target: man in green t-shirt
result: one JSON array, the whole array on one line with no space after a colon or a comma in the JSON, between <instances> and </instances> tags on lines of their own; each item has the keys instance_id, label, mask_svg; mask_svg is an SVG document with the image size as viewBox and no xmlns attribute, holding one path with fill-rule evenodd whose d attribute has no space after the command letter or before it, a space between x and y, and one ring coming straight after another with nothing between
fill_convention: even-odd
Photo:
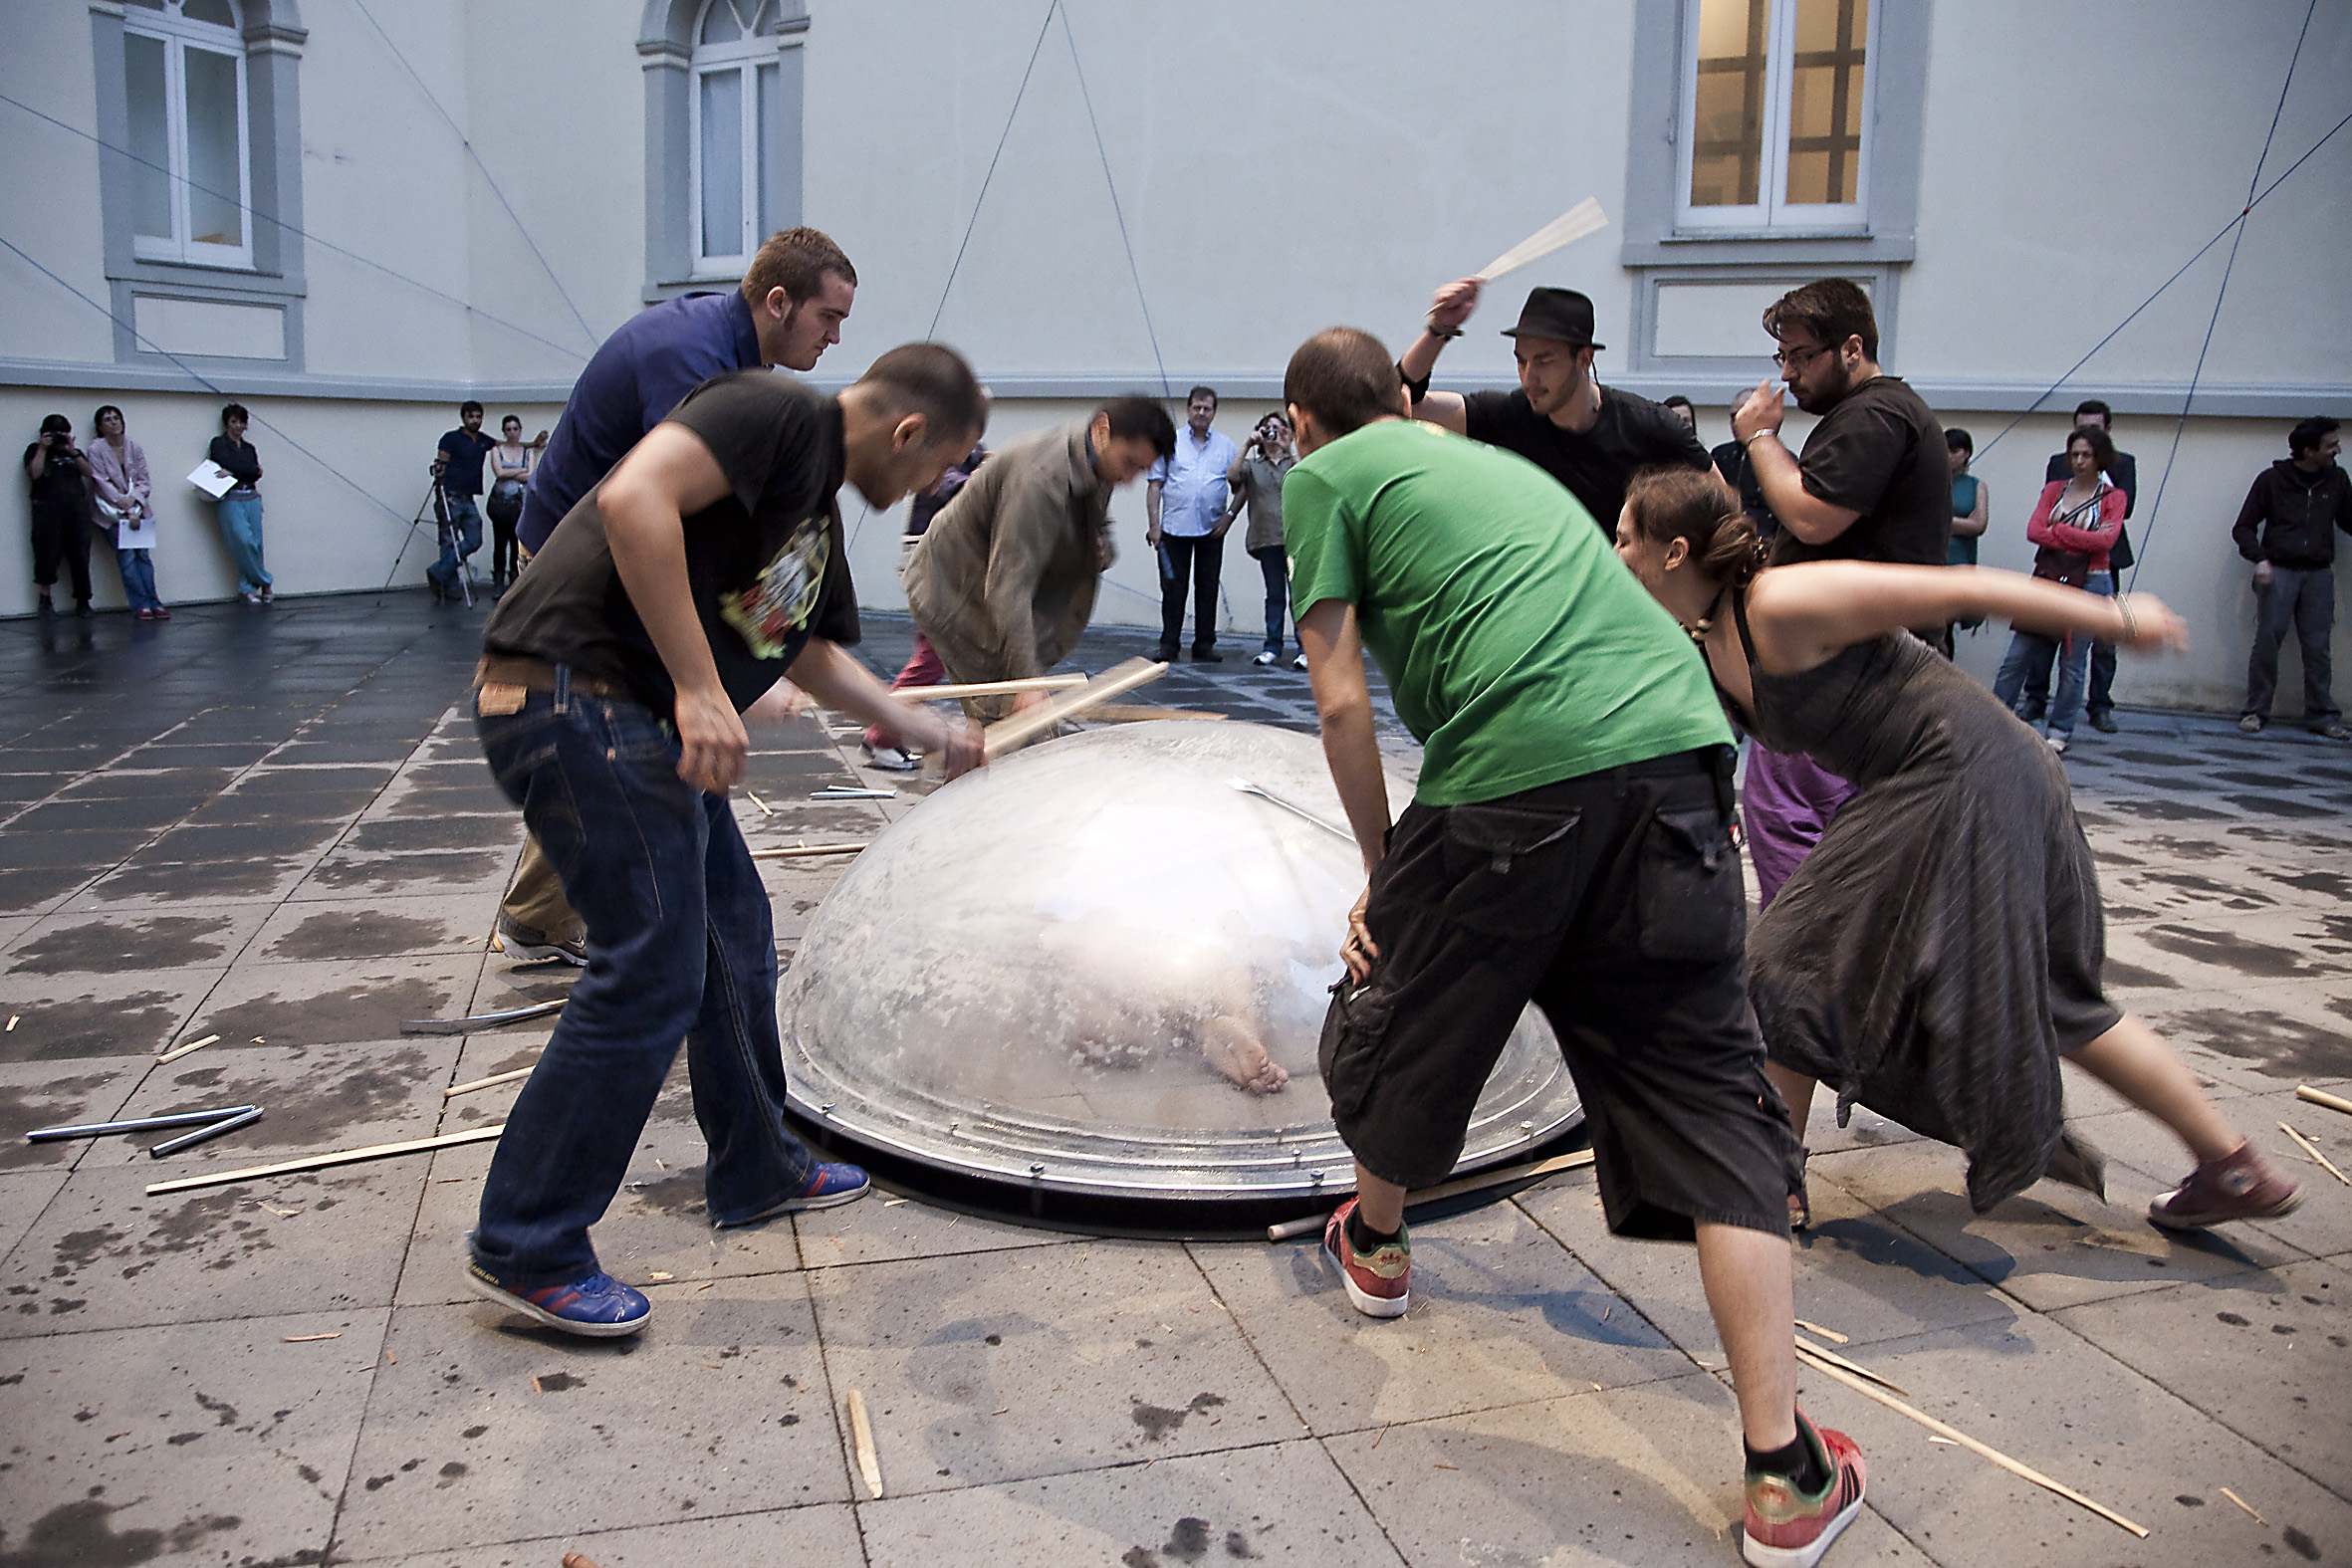
<instances>
[{"instance_id":1,"label":"man in green t-shirt","mask_svg":"<svg viewBox=\"0 0 2352 1568\"><path fill-rule=\"evenodd\" d=\"M1529 461L1407 420L1395 362L1369 334L1334 328L1305 342L1290 360L1284 390L1301 458L1283 488L1293 602L1331 769L1370 878L1353 912L1319 1057L1337 1128L1356 1157L1357 1196L1332 1217L1322 1244L1358 1311L1396 1317L1410 1300L1405 1194L1443 1180L1460 1154L1470 1114L1518 1018L1530 1000L1549 1015L1585 1106L1608 1227L1623 1236L1696 1240L1707 1295L1733 1370L1748 1451L1744 1549L1752 1562L1812 1564L1860 1508L1864 1465L1849 1439L1813 1428L1796 1413L1786 1200L1801 1184L1801 1152L1769 1084L1746 987L1744 886L1730 835L1732 737L1694 643L1624 568L1579 503ZM1416 796L1392 827L1361 655L1368 648L1387 677L1399 716L1426 750Z\"/></svg>"}]
</instances>

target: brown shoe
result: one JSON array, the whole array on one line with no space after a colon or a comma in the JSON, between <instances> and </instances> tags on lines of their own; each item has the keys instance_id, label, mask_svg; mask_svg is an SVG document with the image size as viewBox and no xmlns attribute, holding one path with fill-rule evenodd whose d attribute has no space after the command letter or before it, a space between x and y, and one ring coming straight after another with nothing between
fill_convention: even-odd
<instances>
[{"instance_id":1,"label":"brown shoe","mask_svg":"<svg viewBox=\"0 0 2352 1568\"><path fill-rule=\"evenodd\" d=\"M2249 1141L2226 1158L2201 1164L2180 1187L2150 1203L2149 1219L2162 1228L2179 1231L2201 1229L2232 1221L2277 1218L2292 1212L2301 1202L2298 1187L2274 1170Z\"/></svg>"}]
</instances>

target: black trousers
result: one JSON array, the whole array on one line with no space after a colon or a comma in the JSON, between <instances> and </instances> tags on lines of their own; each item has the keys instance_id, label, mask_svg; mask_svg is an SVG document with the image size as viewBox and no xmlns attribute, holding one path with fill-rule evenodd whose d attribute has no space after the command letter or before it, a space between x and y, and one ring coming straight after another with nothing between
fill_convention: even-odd
<instances>
[{"instance_id":1,"label":"black trousers","mask_svg":"<svg viewBox=\"0 0 2352 1568\"><path fill-rule=\"evenodd\" d=\"M92 530L80 509L35 505L31 527L35 583L44 593L57 582L60 563L69 568L76 601L85 603L92 598L90 556Z\"/></svg>"},{"instance_id":2,"label":"black trousers","mask_svg":"<svg viewBox=\"0 0 2352 1568\"><path fill-rule=\"evenodd\" d=\"M1195 609L1194 651L1199 652L1214 648L1224 542L1223 536L1178 537L1164 534L1157 552L1162 595L1162 646L1173 649L1179 643L1184 617L1188 577L1191 585Z\"/></svg>"}]
</instances>

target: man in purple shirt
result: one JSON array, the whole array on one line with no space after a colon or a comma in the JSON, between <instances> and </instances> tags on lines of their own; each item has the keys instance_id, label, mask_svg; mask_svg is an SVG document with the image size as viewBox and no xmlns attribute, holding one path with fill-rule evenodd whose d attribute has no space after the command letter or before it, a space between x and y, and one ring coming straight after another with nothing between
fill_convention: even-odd
<instances>
[{"instance_id":1,"label":"man in purple shirt","mask_svg":"<svg viewBox=\"0 0 2352 1568\"><path fill-rule=\"evenodd\" d=\"M525 560L542 548L560 520L698 385L716 374L765 365L808 371L834 342L853 303L857 275L844 252L823 231L803 227L779 232L761 245L737 291L685 296L645 310L609 336L584 368L528 487L516 535ZM498 917L495 936L502 950L521 962L588 962L584 927L534 838L530 839Z\"/></svg>"}]
</instances>

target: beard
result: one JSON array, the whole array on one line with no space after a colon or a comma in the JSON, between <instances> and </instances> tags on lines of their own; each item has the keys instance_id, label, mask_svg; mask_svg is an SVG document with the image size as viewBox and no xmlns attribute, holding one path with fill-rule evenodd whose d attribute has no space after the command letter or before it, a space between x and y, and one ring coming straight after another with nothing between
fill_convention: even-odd
<instances>
[{"instance_id":1,"label":"beard","mask_svg":"<svg viewBox=\"0 0 2352 1568\"><path fill-rule=\"evenodd\" d=\"M1851 375L1842 360L1833 360L1821 373L1820 378L1796 399L1799 409L1817 415L1825 413L1848 395L1852 386Z\"/></svg>"}]
</instances>

